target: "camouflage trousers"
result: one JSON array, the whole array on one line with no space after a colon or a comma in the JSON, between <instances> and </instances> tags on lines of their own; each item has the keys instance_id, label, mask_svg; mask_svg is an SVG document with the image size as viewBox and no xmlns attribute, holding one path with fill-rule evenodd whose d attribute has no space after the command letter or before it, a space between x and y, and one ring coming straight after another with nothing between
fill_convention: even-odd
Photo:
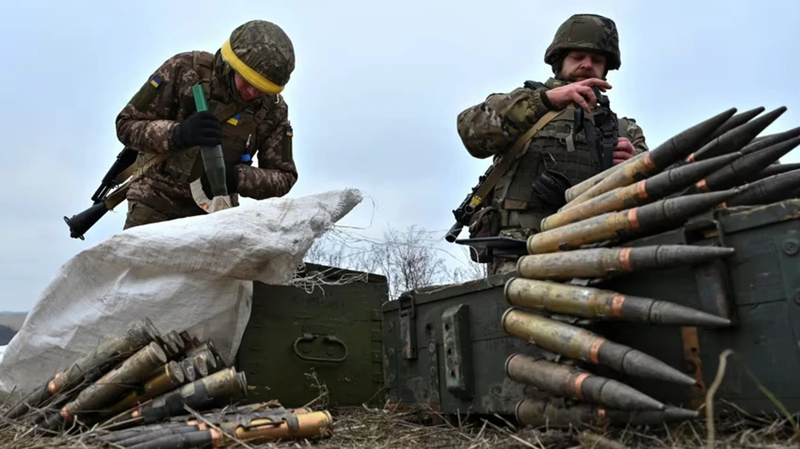
<instances>
[{"instance_id":1,"label":"camouflage trousers","mask_svg":"<svg viewBox=\"0 0 800 449\"><path fill-rule=\"evenodd\" d=\"M516 271L517 267L517 258L507 257L495 257L488 265L488 272L490 275L499 274L504 274ZM508 228L500 230L500 231L498 236L511 238L525 240L531 235L535 234L537 231L533 229L525 228Z\"/></svg>"},{"instance_id":2,"label":"camouflage trousers","mask_svg":"<svg viewBox=\"0 0 800 449\"><path fill-rule=\"evenodd\" d=\"M128 229L137 226L181 218L181 216L169 216L151 207L139 202L133 201L128 201L128 208L127 217L123 229ZM200 215L206 213L198 207L196 213L190 213L183 216L186 216Z\"/></svg>"}]
</instances>

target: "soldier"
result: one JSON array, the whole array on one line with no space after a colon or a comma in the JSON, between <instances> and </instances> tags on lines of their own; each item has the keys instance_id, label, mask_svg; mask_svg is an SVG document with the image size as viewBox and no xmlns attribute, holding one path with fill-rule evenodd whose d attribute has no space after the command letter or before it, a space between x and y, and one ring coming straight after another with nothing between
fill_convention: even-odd
<instances>
[{"instance_id":1,"label":"soldier","mask_svg":"<svg viewBox=\"0 0 800 449\"><path fill-rule=\"evenodd\" d=\"M605 104L599 104L598 94L612 87L605 79L609 70L619 69L621 63L616 24L611 19L591 14L576 14L565 21L558 29L552 42L546 51L544 61L552 67L554 76L543 83L530 81L507 94L492 94L483 102L461 112L457 118L457 131L468 152L475 158L500 157L544 117L550 118L541 129L525 142L520 156L496 184L485 208L475 215L470 225L470 237L501 236L523 239L539 231L540 221L565 204L564 192L570 187L643 151L649 151L641 128L630 118L617 119ZM514 259L479 259L489 263L489 272L493 274L509 272L516 268ZM618 142L612 149L610 143L618 133ZM614 156L601 157L603 151Z\"/></svg>"},{"instance_id":2,"label":"soldier","mask_svg":"<svg viewBox=\"0 0 800 449\"><path fill-rule=\"evenodd\" d=\"M287 195L298 177L292 154L292 128L288 119L288 107L280 94L295 68L293 43L280 27L267 21L255 20L239 25L215 54L199 51L180 53L170 58L158 68L119 114L116 120L117 136L123 144L138 152L136 163L137 170L127 193L128 211L124 228L207 213L196 199L189 184L201 186L206 198L212 197L208 180L205 176L199 146L222 145L225 160L227 187L232 205L238 205L238 194L256 200ZM202 82L208 104L208 111L197 112L191 87ZM257 155L258 167L252 166L252 158Z\"/></svg>"}]
</instances>

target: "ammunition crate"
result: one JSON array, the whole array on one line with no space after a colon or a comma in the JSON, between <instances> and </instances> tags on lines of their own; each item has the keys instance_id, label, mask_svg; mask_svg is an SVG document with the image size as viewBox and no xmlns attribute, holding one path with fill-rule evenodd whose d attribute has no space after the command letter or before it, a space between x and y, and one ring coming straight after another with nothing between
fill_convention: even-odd
<instances>
[{"instance_id":1,"label":"ammunition crate","mask_svg":"<svg viewBox=\"0 0 800 449\"><path fill-rule=\"evenodd\" d=\"M320 384L324 384L328 394L328 403L333 406L359 406L363 403L382 404L383 367L381 353L382 338L380 305L388 299L388 286L383 276L306 263L306 270L299 276L316 276L325 281L326 285L314 285L313 290L290 286L268 285L258 282L254 283L252 310L237 356L237 368L246 373L249 390L248 401L267 401L276 399L286 406L299 407L317 398L320 392L310 374L314 373ZM344 276L352 280L334 285L326 284L341 281Z\"/></svg>"},{"instance_id":2,"label":"ammunition crate","mask_svg":"<svg viewBox=\"0 0 800 449\"><path fill-rule=\"evenodd\" d=\"M590 285L624 294L669 301L732 319L733 327L712 329L664 326L617 321L595 321L589 329L610 340L642 351L699 380L699 385L690 387L625 375L601 366L592 366L594 373L621 381L666 404L697 409L702 403L707 388L715 378L721 353L730 348L736 355L728 358L725 376L714 398L727 400L748 413L780 411L759 389L758 384L748 375L748 370L792 413L800 412L800 385L795 378L800 369L800 214L800 200L789 200L764 206L721 209L694 218L676 230L639 239L621 246L668 244L717 245L735 248L735 254L706 264L626 274ZM514 352L537 355L538 347L503 332L501 317L510 306L504 298L504 283L516 274L512 273L457 285L433 287L409 292L383 306L386 400L406 406L430 407L443 413L499 414L513 415L517 402L533 394L532 389L506 378L505 361Z\"/></svg>"}]
</instances>

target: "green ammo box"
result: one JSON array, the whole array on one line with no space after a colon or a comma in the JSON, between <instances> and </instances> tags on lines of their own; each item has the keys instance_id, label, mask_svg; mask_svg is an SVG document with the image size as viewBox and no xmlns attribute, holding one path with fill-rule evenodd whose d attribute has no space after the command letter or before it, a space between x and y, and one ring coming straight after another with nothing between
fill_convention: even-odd
<instances>
[{"instance_id":1,"label":"green ammo box","mask_svg":"<svg viewBox=\"0 0 800 449\"><path fill-rule=\"evenodd\" d=\"M713 245L735 248L735 254L701 265L624 274L591 286L624 294L668 301L732 319L733 325L728 328L679 327L616 321L595 321L589 330L654 357L700 381L695 388L625 375L596 364L591 371L621 381L666 404L697 409L718 372L720 354L728 348L738 355L728 360L726 372L714 398L728 401L748 413L780 412L749 375L748 371L792 413L800 412L800 303L800 200L795 199L762 206L721 209L694 218L678 229L627 243L621 246L669 244ZM383 306L386 399L403 407L429 407L447 414L514 414L516 404L524 398L536 395L535 389L509 380L505 374L505 360L515 352L537 356L537 347L502 331L501 317L510 306L504 298L504 284L515 272L461 284L433 287L406 292L400 299Z\"/></svg>"},{"instance_id":2,"label":"green ammo box","mask_svg":"<svg viewBox=\"0 0 800 449\"><path fill-rule=\"evenodd\" d=\"M325 385L328 393L328 403L333 406L359 406L363 403L382 405L383 366L382 355L381 305L388 299L388 286L384 276L306 263L306 269L298 276L315 276L324 281L324 285L315 285L307 290L299 287L272 285L255 282L251 315L237 355L236 366L246 374L249 388L248 401L267 401L275 399L288 407L299 407L317 398L320 392L310 375L314 372L320 384Z\"/></svg>"}]
</instances>

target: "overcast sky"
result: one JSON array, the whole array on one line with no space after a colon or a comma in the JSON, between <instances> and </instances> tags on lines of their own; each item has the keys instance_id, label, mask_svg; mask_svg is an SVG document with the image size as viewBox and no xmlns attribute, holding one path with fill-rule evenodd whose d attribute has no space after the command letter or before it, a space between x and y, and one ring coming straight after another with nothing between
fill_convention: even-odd
<instances>
[{"instance_id":1,"label":"overcast sky","mask_svg":"<svg viewBox=\"0 0 800 449\"><path fill-rule=\"evenodd\" d=\"M370 196L341 223L365 228L362 233L379 237L388 224L401 229L414 224L443 234L453 222L452 213L490 161L470 158L456 134L455 117L461 110L483 100L489 93L510 91L529 79L545 80L551 72L541 59L559 24L574 12L594 12L614 18L621 33L622 69L609 75L611 105L619 115L637 118L652 148L675 133L725 109L786 106L790 109L765 132L774 132L800 125L800 96L797 84L800 62L799 2L793 1L598 1L546 2L526 0L485 2L469 1L250 1L50 1L30 0L5 4L2 12L0 94L2 208L0 266L0 310L29 310L63 263L78 252L121 230L125 217L125 202L89 231L85 241L71 239L62 218L82 211L121 147L115 136L115 116L156 67L175 53L199 49L215 52L237 25L254 18L279 23L294 41L298 64L285 93L294 130L294 152L300 176L290 197L354 186ZM782 162L800 162L800 150L796 150ZM453 245L442 242L441 249L453 251Z\"/></svg>"}]
</instances>

